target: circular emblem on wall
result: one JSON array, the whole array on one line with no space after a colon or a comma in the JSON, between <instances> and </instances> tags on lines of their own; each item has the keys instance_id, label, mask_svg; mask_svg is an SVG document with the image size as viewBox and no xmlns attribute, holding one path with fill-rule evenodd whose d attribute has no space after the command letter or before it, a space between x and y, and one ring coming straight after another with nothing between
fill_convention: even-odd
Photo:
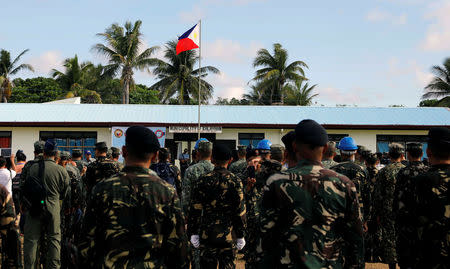
<instances>
[{"instance_id":1,"label":"circular emblem on wall","mask_svg":"<svg viewBox=\"0 0 450 269\"><path fill-rule=\"evenodd\" d=\"M160 139L164 136L164 132L160 129L158 129L157 131L156 129L155 135L156 135L158 139Z\"/></svg>"},{"instance_id":2,"label":"circular emblem on wall","mask_svg":"<svg viewBox=\"0 0 450 269\"><path fill-rule=\"evenodd\" d=\"M123 131L120 129L116 129L114 132L115 137L120 138L123 136Z\"/></svg>"}]
</instances>

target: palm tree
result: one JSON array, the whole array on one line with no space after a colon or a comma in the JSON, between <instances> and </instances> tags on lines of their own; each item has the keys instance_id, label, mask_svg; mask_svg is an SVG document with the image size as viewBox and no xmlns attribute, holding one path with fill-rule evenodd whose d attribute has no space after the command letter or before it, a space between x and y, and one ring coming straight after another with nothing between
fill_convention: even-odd
<instances>
[{"instance_id":1,"label":"palm tree","mask_svg":"<svg viewBox=\"0 0 450 269\"><path fill-rule=\"evenodd\" d=\"M249 104L254 105L268 105L269 103L269 99L265 90L260 84L255 84L257 85L252 85L250 86L251 90L249 93L243 95L243 99L247 101Z\"/></svg>"},{"instance_id":2,"label":"palm tree","mask_svg":"<svg viewBox=\"0 0 450 269\"><path fill-rule=\"evenodd\" d=\"M282 90L286 82L294 82L300 79L305 80L303 67L309 67L302 61L295 61L289 64L288 61L288 53L286 49L282 48L281 44L277 43L273 45L273 55L266 49L261 49L258 51L253 63L253 67L263 67L255 72L257 73L253 79L254 81L261 82L264 88L269 91L269 105L273 104L275 100L283 103L284 99ZM273 98L277 95L278 99Z\"/></svg>"},{"instance_id":3,"label":"palm tree","mask_svg":"<svg viewBox=\"0 0 450 269\"><path fill-rule=\"evenodd\" d=\"M426 93L422 97L422 99L427 99L431 97L444 97L450 96L450 58L447 58L444 62L443 67L439 66L433 66L431 70L435 75L432 81L425 87Z\"/></svg>"},{"instance_id":4,"label":"palm tree","mask_svg":"<svg viewBox=\"0 0 450 269\"><path fill-rule=\"evenodd\" d=\"M190 104L192 99L198 101L199 77L200 75L201 89L201 102L206 103L212 96L213 86L203 79L210 73L218 74L219 70L212 66L201 67L201 69L194 69L199 57L196 52L192 50L183 52L178 55L176 53L177 40L166 42L164 58L168 61L159 60L158 66L153 71L159 80L149 88L160 91L160 98L162 103L169 103L172 97L177 96L178 104Z\"/></svg>"},{"instance_id":5,"label":"palm tree","mask_svg":"<svg viewBox=\"0 0 450 269\"><path fill-rule=\"evenodd\" d=\"M146 49L142 52L139 51L143 45L142 34L140 30L142 23L139 19L133 24L130 22L126 22L123 28L117 24L113 24L102 33L96 35L103 37L107 45L99 43L93 46L93 50L100 54L105 55L109 61L109 65L106 66L107 70L114 72L114 74L121 72L121 82L123 86L123 96L122 100L124 104L129 104L129 95L130 89L134 89L133 70L137 70L144 71L157 63L157 59L151 57L158 47L151 47Z\"/></svg>"},{"instance_id":6,"label":"palm tree","mask_svg":"<svg viewBox=\"0 0 450 269\"><path fill-rule=\"evenodd\" d=\"M0 52L0 75L2 83L0 85L0 102L6 103L11 95L11 91L13 86L12 82L9 77L16 74L22 70L29 70L34 72L33 67L29 64L18 64L19 60L25 53L29 51L29 48L23 51L11 62L10 52L2 49Z\"/></svg>"},{"instance_id":7,"label":"palm tree","mask_svg":"<svg viewBox=\"0 0 450 269\"><path fill-rule=\"evenodd\" d=\"M288 105L301 106L310 106L312 103L312 99L318 96L320 94L312 94L313 90L318 85L316 84L310 87L308 83L307 83L303 85L302 86L303 80L297 80L294 85L287 85L284 90L285 90L286 94L286 102L284 102Z\"/></svg>"}]
</instances>

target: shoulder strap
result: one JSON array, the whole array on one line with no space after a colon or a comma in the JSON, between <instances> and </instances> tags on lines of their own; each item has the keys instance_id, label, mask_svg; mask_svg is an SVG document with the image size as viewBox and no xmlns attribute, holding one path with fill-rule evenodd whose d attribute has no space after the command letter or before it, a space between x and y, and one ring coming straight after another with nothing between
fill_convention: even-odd
<instances>
[{"instance_id":1,"label":"shoulder strap","mask_svg":"<svg viewBox=\"0 0 450 269\"><path fill-rule=\"evenodd\" d=\"M37 163L39 164L39 168L38 177L42 182L43 183L44 183L44 179L43 179L45 167L45 163L44 163L45 161L43 160L41 160Z\"/></svg>"}]
</instances>

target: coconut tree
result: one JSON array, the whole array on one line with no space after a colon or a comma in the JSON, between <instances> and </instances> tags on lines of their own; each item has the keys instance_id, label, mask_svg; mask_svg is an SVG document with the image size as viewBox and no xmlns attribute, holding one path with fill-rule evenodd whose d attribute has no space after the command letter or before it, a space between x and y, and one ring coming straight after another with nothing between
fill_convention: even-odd
<instances>
[{"instance_id":1,"label":"coconut tree","mask_svg":"<svg viewBox=\"0 0 450 269\"><path fill-rule=\"evenodd\" d=\"M243 95L243 99L247 101L249 104L254 105L268 105L269 103L269 96L268 98L266 89L259 84L255 84L257 85L251 85L250 87L251 91L248 93Z\"/></svg>"},{"instance_id":2,"label":"coconut tree","mask_svg":"<svg viewBox=\"0 0 450 269\"><path fill-rule=\"evenodd\" d=\"M201 102L206 103L212 96L213 90L213 86L203 79L210 73L216 74L220 73L218 69L212 66L207 66L195 69L198 58L197 52L193 50L181 52L180 54L176 55L176 50L177 40L166 42L164 54L164 60L159 60L158 65L154 68L153 72L157 77L160 80L149 88L160 91L160 99L162 103L169 103L172 98L176 97L178 101L178 104L190 104L192 100L196 100L198 103L199 80L200 78L201 86Z\"/></svg>"},{"instance_id":3,"label":"coconut tree","mask_svg":"<svg viewBox=\"0 0 450 269\"><path fill-rule=\"evenodd\" d=\"M289 105L300 106L308 106L312 104L312 99L318 96L318 94L312 94L314 89L317 85L318 84L310 86L309 86L308 82L303 85L303 80L299 80L294 83L294 85L287 85L284 90L286 97L285 104Z\"/></svg>"},{"instance_id":4,"label":"coconut tree","mask_svg":"<svg viewBox=\"0 0 450 269\"><path fill-rule=\"evenodd\" d=\"M295 61L291 63L288 63L288 51L282 47L281 44L277 43L273 45L273 55L266 49L261 49L258 51L253 63L253 68L262 67L258 69L253 80L260 82L265 89L269 91L269 104L271 105L277 101L284 102L283 89L286 83L290 82L294 82L300 79L306 80L303 68L309 67L302 61Z\"/></svg>"},{"instance_id":5,"label":"coconut tree","mask_svg":"<svg viewBox=\"0 0 450 269\"><path fill-rule=\"evenodd\" d=\"M99 43L93 46L93 50L100 54L105 56L108 58L109 64L106 68L115 74L121 74L120 78L123 88L123 96L122 100L124 104L129 104L129 93L134 87L134 81L133 76L135 70L148 71L150 66L157 64L157 59L151 57L158 47L150 47L142 51L143 43L141 28L142 22L139 20L134 23L128 22L122 27L117 24L113 24L104 31L106 32L97 34L104 39L106 43L104 44Z\"/></svg>"},{"instance_id":6,"label":"coconut tree","mask_svg":"<svg viewBox=\"0 0 450 269\"><path fill-rule=\"evenodd\" d=\"M426 93L422 97L422 99L427 99L431 97L435 97L437 98L450 96L450 58L447 58L444 62L442 67L440 66L433 66L431 70L435 76L433 79L425 88Z\"/></svg>"},{"instance_id":7,"label":"coconut tree","mask_svg":"<svg viewBox=\"0 0 450 269\"><path fill-rule=\"evenodd\" d=\"M33 67L29 64L19 64L20 59L23 55L29 51L29 49L22 51L12 62L10 52L2 49L0 52L0 75L2 83L0 85L0 102L6 103L11 95L11 92L13 85L10 77L16 74L22 70L27 70L34 71Z\"/></svg>"}]
</instances>

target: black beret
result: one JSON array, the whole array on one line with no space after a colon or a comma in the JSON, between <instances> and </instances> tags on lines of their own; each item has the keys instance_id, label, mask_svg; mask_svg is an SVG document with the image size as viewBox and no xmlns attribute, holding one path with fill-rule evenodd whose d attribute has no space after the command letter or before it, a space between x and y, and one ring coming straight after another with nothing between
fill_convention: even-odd
<instances>
[{"instance_id":1,"label":"black beret","mask_svg":"<svg viewBox=\"0 0 450 269\"><path fill-rule=\"evenodd\" d=\"M423 144L414 142L412 143L408 143L406 146L406 151L417 150L422 150L422 145Z\"/></svg>"},{"instance_id":2,"label":"black beret","mask_svg":"<svg viewBox=\"0 0 450 269\"><path fill-rule=\"evenodd\" d=\"M292 143L295 141L296 136L294 131L290 131L281 138L282 141L285 146L286 150L290 152L294 152Z\"/></svg>"},{"instance_id":3,"label":"black beret","mask_svg":"<svg viewBox=\"0 0 450 269\"><path fill-rule=\"evenodd\" d=\"M212 156L214 160L225 161L226 161L230 160L232 156L232 152L231 151L228 147L224 145L219 144L214 146L212 152Z\"/></svg>"},{"instance_id":4,"label":"black beret","mask_svg":"<svg viewBox=\"0 0 450 269\"><path fill-rule=\"evenodd\" d=\"M108 149L107 148L107 146L105 142L99 142L95 144L95 149L100 150Z\"/></svg>"},{"instance_id":5,"label":"black beret","mask_svg":"<svg viewBox=\"0 0 450 269\"><path fill-rule=\"evenodd\" d=\"M298 123L295 129L296 140L304 143L316 146L325 146L328 141L328 135L325 129L319 124L315 121L310 119L302 120L302 121Z\"/></svg>"},{"instance_id":6,"label":"black beret","mask_svg":"<svg viewBox=\"0 0 450 269\"><path fill-rule=\"evenodd\" d=\"M141 152L146 153L153 153L159 150L160 146L159 142L154 132L147 128L142 126L133 126L128 128L126 132L125 145Z\"/></svg>"},{"instance_id":7,"label":"black beret","mask_svg":"<svg viewBox=\"0 0 450 269\"><path fill-rule=\"evenodd\" d=\"M441 127L430 128L428 135L428 142L431 144L447 146L450 146L450 130L449 128Z\"/></svg>"}]
</instances>

